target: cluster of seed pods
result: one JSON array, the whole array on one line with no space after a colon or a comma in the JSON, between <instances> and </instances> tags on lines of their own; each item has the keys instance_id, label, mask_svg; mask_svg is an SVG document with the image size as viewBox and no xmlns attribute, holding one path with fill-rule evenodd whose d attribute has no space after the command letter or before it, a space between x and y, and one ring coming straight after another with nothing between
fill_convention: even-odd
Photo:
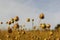
<instances>
[{"instance_id":1,"label":"cluster of seed pods","mask_svg":"<svg viewBox=\"0 0 60 40\"><path fill-rule=\"evenodd\" d=\"M13 29L15 30L18 29L18 31L20 26L17 22L19 21L19 17L17 16L13 18L12 18L8 21L5 23L9 25L8 28L8 33L12 33ZM49 24L44 23L40 23L39 27L43 29L48 29L46 30L50 29L51 25ZM21 34L19 31L17 33L22 35L26 34L27 31L21 30ZM40 19L44 19L45 17L45 16L42 12L39 16ZM34 19L32 19L32 25L33 29L35 30L37 26L34 26ZM49 31L49 38L51 38L53 34L53 31ZM29 19L28 17L26 21L29 22L31 21L30 17ZM45 40L49 40L51 39L45 38L43 39ZM31 36L33 38L37 38L39 40L39 38L34 36L33 37ZM10 25L13 24L12 28L10 28ZM8 38L11 36L7 35L7 39ZM54 39L56 40L60 40L59 38ZM3 22L0 22L0 24L3 24ZM16 39L17 39L17 37L13 37ZM25 26L24 24L23 26ZM31 40L33 40L32 38ZM30 35L30 34L29 33L29 35ZM33 33L33 35L34 35L34 34Z\"/></svg>"},{"instance_id":2,"label":"cluster of seed pods","mask_svg":"<svg viewBox=\"0 0 60 40\"><path fill-rule=\"evenodd\" d=\"M11 25L13 23L19 21L19 17L17 15L16 17L12 18L8 21L5 23Z\"/></svg>"},{"instance_id":3,"label":"cluster of seed pods","mask_svg":"<svg viewBox=\"0 0 60 40\"><path fill-rule=\"evenodd\" d=\"M8 21L5 23L9 25L8 30L9 33L13 32L12 31L12 28L14 28L15 29L19 28L19 24L18 23L14 23L16 24L13 23L19 21L19 17L17 16L13 18L12 18ZM11 24L15 24L12 26L14 27L10 28L10 26Z\"/></svg>"},{"instance_id":4,"label":"cluster of seed pods","mask_svg":"<svg viewBox=\"0 0 60 40\"><path fill-rule=\"evenodd\" d=\"M43 29L50 29L51 25L49 24L44 23L40 23L40 27ZM42 12L39 16L40 19L44 19L45 17L43 13Z\"/></svg>"}]
</instances>

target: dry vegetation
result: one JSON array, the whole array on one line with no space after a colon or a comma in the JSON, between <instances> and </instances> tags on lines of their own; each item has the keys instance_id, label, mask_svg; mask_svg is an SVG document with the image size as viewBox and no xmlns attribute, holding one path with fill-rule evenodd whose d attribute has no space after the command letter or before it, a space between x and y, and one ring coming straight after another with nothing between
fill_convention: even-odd
<instances>
[{"instance_id":1,"label":"dry vegetation","mask_svg":"<svg viewBox=\"0 0 60 40\"><path fill-rule=\"evenodd\" d=\"M40 30L35 28L38 26L33 26L34 20L33 18L32 21L33 30L20 29L19 30L20 26L18 23L19 19L19 17L17 16L13 18L12 18L8 21L5 23L9 25L8 28L8 30L0 30L0 40L60 40L60 24L57 25L54 30L52 30L50 29L51 25L49 24L44 23L40 23L39 27L42 28ZM39 16L40 19L44 19L44 14L42 12ZM27 22L30 22L32 20L29 18L27 18ZM12 28L11 29L10 25L13 24ZM0 24L3 24L3 22L0 22ZM21 27L23 28L24 25L25 28L25 24Z\"/></svg>"}]
</instances>

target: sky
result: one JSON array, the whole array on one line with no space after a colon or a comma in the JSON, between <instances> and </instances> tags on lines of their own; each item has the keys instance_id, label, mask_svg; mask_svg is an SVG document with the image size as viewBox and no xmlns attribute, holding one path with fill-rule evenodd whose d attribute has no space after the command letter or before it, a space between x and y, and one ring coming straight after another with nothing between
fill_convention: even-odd
<instances>
[{"instance_id":1,"label":"sky","mask_svg":"<svg viewBox=\"0 0 60 40\"><path fill-rule=\"evenodd\" d=\"M4 24L1 25L0 23L0 29L6 29L8 27L5 23L6 21L7 21L11 18L16 17L14 16L19 16L20 20L19 21L20 26L21 24L25 24L27 28L32 28L32 22L28 23L26 22L26 18L32 18L30 19L34 18L35 19L34 23L34 27L35 25L38 26L39 24L39 20L40 22L39 15L39 14L43 12L45 15L45 19L42 20L43 23L47 23L51 24L51 29L54 29L55 26L60 23L60 18L59 20L60 14L60 10L59 12L60 8L60 4L59 6L60 2L60 0L0 0L0 21L3 21L4 22Z\"/></svg>"}]
</instances>

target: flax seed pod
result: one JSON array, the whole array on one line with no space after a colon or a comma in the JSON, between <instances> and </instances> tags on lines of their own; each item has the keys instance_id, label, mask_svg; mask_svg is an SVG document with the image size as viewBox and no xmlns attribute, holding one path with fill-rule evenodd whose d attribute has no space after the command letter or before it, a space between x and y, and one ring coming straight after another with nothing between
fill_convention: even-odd
<instances>
[{"instance_id":1,"label":"flax seed pod","mask_svg":"<svg viewBox=\"0 0 60 40\"><path fill-rule=\"evenodd\" d=\"M49 33L50 36L54 34L53 33L51 30Z\"/></svg>"},{"instance_id":2,"label":"flax seed pod","mask_svg":"<svg viewBox=\"0 0 60 40\"><path fill-rule=\"evenodd\" d=\"M46 27L46 25L47 24L44 23L40 24L40 27L43 29L47 28Z\"/></svg>"},{"instance_id":3,"label":"flax seed pod","mask_svg":"<svg viewBox=\"0 0 60 40\"><path fill-rule=\"evenodd\" d=\"M19 24L17 23L16 24L15 23L13 27L15 28L13 29L19 29Z\"/></svg>"},{"instance_id":4,"label":"flax seed pod","mask_svg":"<svg viewBox=\"0 0 60 40\"><path fill-rule=\"evenodd\" d=\"M27 22L30 22L30 18L27 18Z\"/></svg>"},{"instance_id":5,"label":"flax seed pod","mask_svg":"<svg viewBox=\"0 0 60 40\"><path fill-rule=\"evenodd\" d=\"M11 23L14 23L14 19L12 17L11 19Z\"/></svg>"},{"instance_id":6,"label":"flax seed pod","mask_svg":"<svg viewBox=\"0 0 60 40\"><path fill-rule=\"evenodd\" d=\"M52 26L50 24L46 24L46 28L50 28Z\"/></svg>"},{"instance_id":7,"label":"flax seed pod","mask_svg":"<svg viewBox=\"0 0 60 40\"><path fill-rule=\"evenodd\" d=\"M6 22L6 24L11 25L11 21L7 21L9 22Z\"/></svg>"},{"instance_id":8,"label":"flax seed pod","mask_svg":"<svg viewBox=\"0 0 60 40\"><path fill-rule=\"evenodd\" d=\"M14 21L19 21L19 17L17 15L15 18L14 16Z\"/></svg>"},{"instance_id":9,"label":"flax seed pod","mask_svg":"<svg viewBox=\"0 0 60 40\"><path fill-rule=\"evenodd\" d=\"M55 28L56 31L60 29L60 24L57 24L57 26Z\"/></svg>"},{"instance_id":10,"label":"flax seed pod","mask_svg":"<svg viewBox=\"0 0 60 40\"><path fill-rule=\"evenodd\" d=\"M0 24L3 24L3 22L0 22Z\"/></svg>"},{"instance_id":11,"label":"flax seed pod","mask_svg":"<svg viewBox=\"0 0 60 40\"><path fill-rule=\"evenodd\" d=\"M9 26L8 29L8 33L12 33L12 30Z\"/></svg>"},{"instance_id":12,"label":"flax seed pod","mask_svg":"<svg viewBox=\"0 0 60 40\"><path fill-rule=\"evenodd\" d=\"M49 29L50 29L51 25L50 24L46 24L46 28Z\"/></svg>"},{"instance_id":13,"label":"flax seed pod","mask_svg":"<svg viewBox=\"0 0 60 40\"><path fill-rule=\"evenodd\" d=\"M8 21L8 24L11 25L11 21Z\"/></svg>"},{"instance_id":14,"label":"flax seed pod","mask_svg":"<svg viewBox=\"0 0 60 40\"><path fill-rule=\"evenodd\" d=\"M44 19L44 14L42 12L39 16L40 19Z\"/></svg>"},{"instance_id":15,"label":"flax seed pod","mask_svg":"<svg viewBox=\"0 0 60 40\"><path fill-rule=\"evenodd\" d=\"M36 26L34 26L33 28L35 31L36 27Z\"/></svg>"},{"instance_id":16,"label":"flax seed pod","mask_svg":"<svg viewBox=\"0 0 60 40\"><path fill-rule=\"evenodd\" d=\"M34 19L31 20L34 21Z\"/></svg>"},{"instance_id":17,"label":"flax seed pod","mask_svg":"<svg viewBox=\"0 0 60 40\"><path fill-rule=\"evenodd\" d=\"M23 36L26 32L24 31L22 31Z\"/></svg>"}]
</instances>

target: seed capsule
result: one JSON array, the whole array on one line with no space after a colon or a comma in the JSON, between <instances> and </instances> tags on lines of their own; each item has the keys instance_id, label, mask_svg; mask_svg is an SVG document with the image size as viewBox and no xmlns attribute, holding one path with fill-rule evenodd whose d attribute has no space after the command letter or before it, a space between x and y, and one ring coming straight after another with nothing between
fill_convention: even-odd
<instances>
[{"instance_id":1,"label":"seed capsule","mask_svg":"<svg viewBox=\"0 0 60 40\"><path fill-rule=\"evenodd\" d=\"M34 26L33 29L36 29L36 26Z\"/></svg>"},{"instance_id":2,"label":"seed capsule","mask_svg":"<svg viewBox=\"0 0 60 40\"><path fill-rule=\"evenodd\" d=\"M46 27L45 23L41 24L40 25L41 28L46 28Z\"/></svg>"},{"instance_id":3,"label":"seed capsule","mask_svg":"<svg viewBox=\"0 0 60 40\"><path fill-rule=\"evenodd\" d=\"M52 35L53 35L53 32L51 30L49 34Z\"/></svg>"},{"instance_id":4,"label":"seed capsule","mask_svg":"<svg viewBox=\"0 0 60 40\"><path fill-rule=\"evenodd\" d=\"M34 21L34 19L31 20Z\"/></svg>"},{"instance_id":5,"label":"seed capsule","mask_svg":"<svg viewBox=\"0 0 60 40\"><path fill-rule=\"evenodd\" d=\"M44 19L44 14L42 12L39 16L40 19Z\"/></svg>"},{"instance_id":6,"label":"seed capsule","mask_svg":"<svg viewBox=\"0 0 60 40\"><path fill-rule=\"evenodd\" d=\"M46 24L46 28L50 28L52 26L50 24Z\"/></svg>"},{"instance_id":7,"label":"seed capsule","mask_svg":"<svg viewBox=\"0 0 60 40\"><path fill-rule=\"evenodd\" d=\"M3 22L0 22L0 24L3 24Z\"/></svg>"},{"instance_id":8,"label":"seed capsule","mask_svg":"<svg viewBox=\"0 0 60 40\"><path fill-rule=\"evenodd\" d=\"M8 29L8 33L12 33L12 30L9 26Z\"/></svg>"},{"instance_id":9,"label":"seed capsule","mask_svg":"<svg viewBox=\"0 0 60 40\"><path fill-rule=\"evenodd\" d=\"M27 22L30 22L30 18L27 18Z\"/></svg>"},{"instance_id":10,"label":"seed capsule","mask_svg":"<svg viewBox=\"0 0 60 40\"><path fill-rule=\"evenodd\" d=\"M19 21L19 17L17 15L14 19L14 21Z\"/></svg>"},{"instance_id":11,"label":"seed capsule","mask_svg":"<svg viewBox=\"0 0 60 40\"><path fill-rule=\"evenodd\" d=\"M17 23L16 24L15 23L13 27L15 28L13 29L19 29L19 24Z\"/></svg>"},{"instance_id":12,"label":"seed capsule","mask_svg":"<svg viewBox=\"0 0 60 40\"><path fill-rule=\"evenodd\" d=\"M9 21L7 22L5 23L11 25L11 21Z\"/></svg>"},{"instance_id":13,"label":"seed capsule","mask_svg":"<svg viewBox=\"0 0 60 40\"><path fill-rule=\"evenodd\" d=\"M11 19L11 23L14 23L14 19L12 17Z\"/></svg>"},{"instance_id":14,"label":"seed capsule","mask_svg":"<svg viewBox=\"0 0 60 40\"><path fill-rule=\"evenodd\" d=\"M10 35L6 35L7 38L10 38Z\"/></svg>"}]
</instances>

